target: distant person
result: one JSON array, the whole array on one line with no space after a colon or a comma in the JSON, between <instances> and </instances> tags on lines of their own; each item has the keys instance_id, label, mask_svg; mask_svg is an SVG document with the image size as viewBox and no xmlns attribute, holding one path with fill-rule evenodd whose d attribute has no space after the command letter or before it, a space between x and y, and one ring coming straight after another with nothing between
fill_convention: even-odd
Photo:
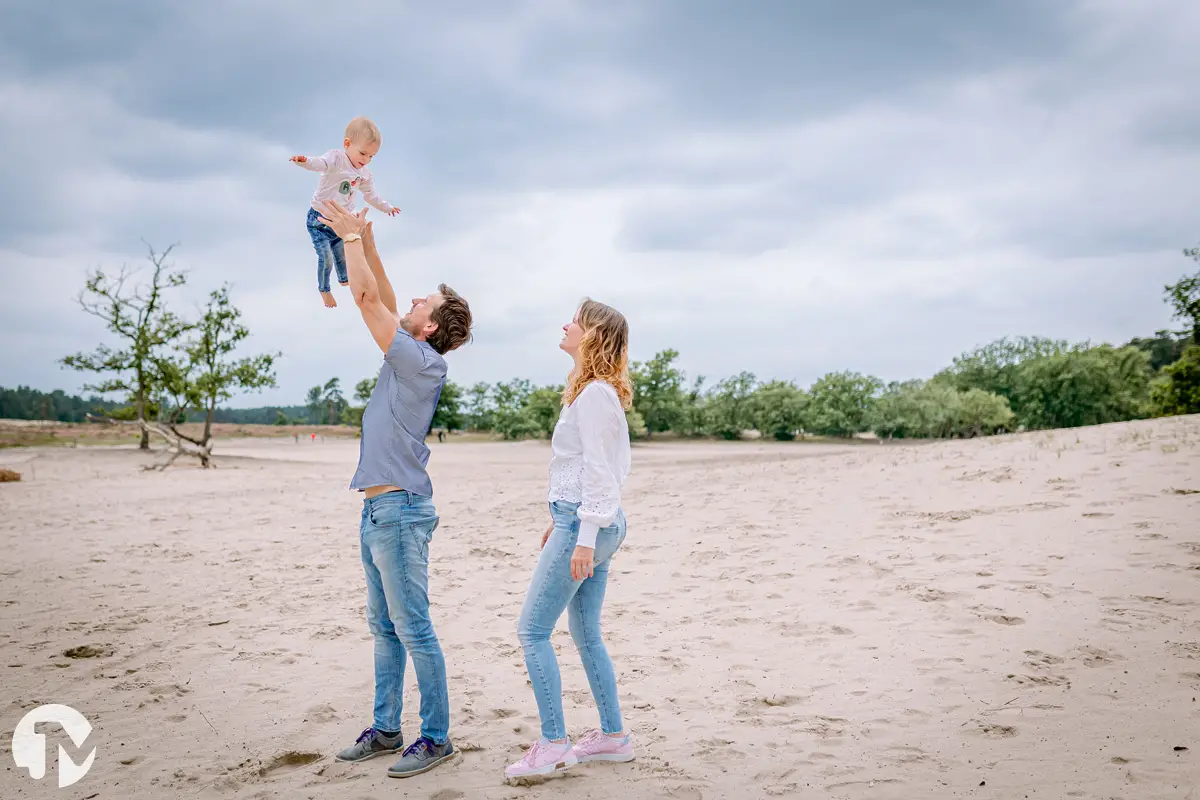
<instances>
[{"instance_id":1,"label":"distant person","mask_svg":"<svg viewBox=\"0 0 1200 800\"><path fill-rule=\"evenodd\" d=\"M366 211L353 215L334 203L325 203L322 220L344 241L350 289L384 362L363 414L359 462L350 486L365 493L360 528L360 549L366 576L368 625L374 637L375 691L373 724L362 732L354 744L336 755L338 760L356 762L402 752L400 759L389 768L388 776L403 778L427 772L457 755L449 736L449 702L445 658L431 621L428 591L429 545L439 521L432 498L433 489L426 467L430 452L424 441L448 372L443 355L470 341L472 318L468 302L444 284L434 293L414 299L407 314L399 316L394 293L373 242L371 226L363 223ZM421 727L420 736L402 751L401 719L405 662L411 654L419 689Z\"/></svg>"},{"instance_id":2,"label":"distant person","mask_svg":"<svg viewBox=\"0 0 1200 800\"><path fill-rule=\"evenodd\" d=\"M318 288L326 307L337 307L329 282L331 269L336 271L340 285L349 285L343 241L333 230L319 219L325 201L337 202L350 211L354 210L356 192L361 192L366 203L392 217L401 210L390 205L376 193L372 175L367 166L381 147L381 135L376 124L366 117L356 117L346 126L342 148L331 149L320 156L295 155L290 160L304 168L321 174L307 214L306 226L318 258L317 266Z\"/></svg>"},{"instance_id":3,"label":"distant person","mask_svg":"<svg viewBox=\"0 0 1200 800\"><path fill-rule=\"evenodd\" d=\"M541 721L541 736L519 761L506 768L507 779L550 774L580 762L599 761L622 762L634 759L633 743L623 724L614 669L601 635L601 615L611 561L626 537L626 522L621 503L621 490L631 467L631 452L625 412L631 405L632 394L628 372L628 325L619 311L587 299L564 330L560 346L574 361L563 395L563 411L553 434L548 497L552 521L541 538L541 555L532 577L518 624L518 632ZM601 729L589 732L573 746L567 735L563 711L560 673L550 636L563 611L568 609L570 632L579 652L600 715Z\"/></svg>"}]
</instances>

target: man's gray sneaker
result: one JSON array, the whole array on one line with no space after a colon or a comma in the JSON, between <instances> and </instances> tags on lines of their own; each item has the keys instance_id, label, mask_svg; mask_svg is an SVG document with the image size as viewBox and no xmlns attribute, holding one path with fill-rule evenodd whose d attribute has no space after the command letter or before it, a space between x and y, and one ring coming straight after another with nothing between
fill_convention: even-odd
<instances>
[{"instance_id":1,"label":"man's gray sneaker","mask_svg":"<svg viewBox=\"0 0 1200 800\"><path fill-rule=\"evenodd\" d=\"M403 752L402 758L389 768L388 773L389 777L405 778L421 774L430 771L440 764L453 758L457 753L450 740L443 744L436 744L426 737L420 737Z\"/></svg>"},{"instance_id":2,"label":"man's gray sneaker","mask_svg":"<svg viewBox=\"0 0 1200 800\"><path fill-rule=\"evenodd\" d=\"M346 762L359 762L368 760L378 756L395 754L402 749L402 736L398 734L393 738L386 738L372 727L364 730L353 745L337 754L336 760Z\"/></svg>"}]
</instances>

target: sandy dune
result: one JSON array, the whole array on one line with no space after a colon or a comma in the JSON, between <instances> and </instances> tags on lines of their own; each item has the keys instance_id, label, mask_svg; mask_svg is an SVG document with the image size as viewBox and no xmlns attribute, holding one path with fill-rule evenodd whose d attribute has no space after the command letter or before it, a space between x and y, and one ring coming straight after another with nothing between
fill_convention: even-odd
<instances>
[{"instance_id":1,"label":"sandy dune","mask_svg":"<svg viewBox=\"0 0 1200 800\"><path fill-rule=\"evenodd\" d=\"M0 797L197 798L641 798L1200 798L1200 418L1191 417L1081 430L924 445L667 444L638 447L628 495L629 538L613 569L606 620L627 717L641 749L635 764L586 766L535 787L505 787L501 770L537 734L535 710L514 631L545 518L546 444L434 444L433 472L442 523L432 544L434 615L450 669L454 736L465 754L452 766L405 782L385 778L386 760L343 766L330 757L370 722L372 660L357 539L359 500L345 489L358 450L353 442L236 441L221 444L222 469L141 473L136 451L94 448L0 451L0 464L24 471L27 480L0 488L0 729L10 732L24 711L42 702L69 703L91 719L99 748L93 771L69 791L34 782L12 765L9 736L0 737ZM563 620L557 635L571 731L594 727L597 717ZM415 735L412 671L404 734Z\"/></svg>"}]
</instances>

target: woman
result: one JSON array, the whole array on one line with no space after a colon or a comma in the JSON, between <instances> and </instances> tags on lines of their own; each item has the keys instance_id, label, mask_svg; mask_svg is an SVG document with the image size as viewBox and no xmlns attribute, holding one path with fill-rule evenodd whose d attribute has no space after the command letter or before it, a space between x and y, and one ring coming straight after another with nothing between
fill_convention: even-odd
<instances>
[{"instance_id":1,"label":"woman","mask_svg":"<svg viewBox=\"0 0 1200 800\"><path fill-rule=\"evenodd\" d=\"M626 527L620 495L631 461L625 410L631 407L632 393L628 373L628 327L625 318L613 308L587 299L565 330L559 346L575 360L563 396L563 410L553 436L549 496L552 522L542 538L541 550L517 628L541 718L542 736L519 761L505 769L508 779L547 774L587 761L631 761L634 757L632 742L623 725L613 666L601 636L601 614L611 559L625 539ZM567 736L563 712L560 673L549 635L565 609L569 609L569 625L599 710L602 730L590 732L573 746Z\"/></svg>"}]
</instances>

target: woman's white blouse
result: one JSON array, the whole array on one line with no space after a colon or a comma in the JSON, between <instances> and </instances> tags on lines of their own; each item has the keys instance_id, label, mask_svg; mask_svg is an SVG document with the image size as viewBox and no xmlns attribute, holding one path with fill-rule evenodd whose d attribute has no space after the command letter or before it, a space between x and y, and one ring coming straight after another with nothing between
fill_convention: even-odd
<instances>
[{"instance_id":1,"label":"woman's white blouse","mask_svg":"<svg viewBox=\"0 0 1200 800\"><path fill-rule=\"evenodd\" d=\"M594 548L598 530L612 524L621 506L621 490L631 467L631 451L626 417L616 392L607 382L593 381L582 390L572 404L563 409L552 438L553 456L550 465L549 502L564 501L579 504L580 527L577 545Z\"/></svg>"}]
</instances>

